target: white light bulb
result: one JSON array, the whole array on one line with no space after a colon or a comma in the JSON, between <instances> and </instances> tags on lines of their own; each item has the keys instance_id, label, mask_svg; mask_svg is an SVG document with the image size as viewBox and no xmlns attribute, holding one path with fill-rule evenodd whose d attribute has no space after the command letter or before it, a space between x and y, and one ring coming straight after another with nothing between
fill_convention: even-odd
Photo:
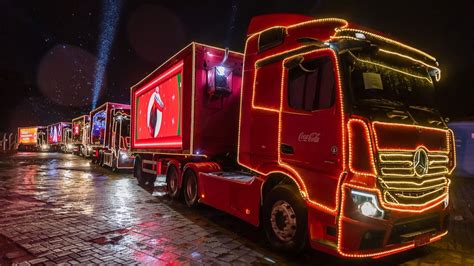
<instances>
[{"instance_id":1,"label":"white light bulb","mask_svg":"<svg viewBox=\"0 0 474 266\"><path fill-rule=\"evenodd\" d=\"M376 215L377 211L377 210L373 203L366 201L360 205L360 210L363 215L366 216L372 217Z\"/></svg>"}]
</instances>

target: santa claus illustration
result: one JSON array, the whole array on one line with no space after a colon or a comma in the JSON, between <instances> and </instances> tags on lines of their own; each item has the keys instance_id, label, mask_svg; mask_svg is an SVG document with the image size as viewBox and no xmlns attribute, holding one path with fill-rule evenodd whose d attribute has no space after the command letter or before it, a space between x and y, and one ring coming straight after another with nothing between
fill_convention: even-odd
<instances>
[{"instance_id":1,"label":"santa claus illustration","mask_svg":"<svg viewBox=\"0 0 474 266\"><path fill-rule=\"evenodd\" d=\"M159 133L161 128L162 118L162 113L165 107L160 95L160 91L159 86L157 86L151 96L148 103L147 114L147 125L151 135L155 138L157 137Z\"/></svg>"}]
</instances>

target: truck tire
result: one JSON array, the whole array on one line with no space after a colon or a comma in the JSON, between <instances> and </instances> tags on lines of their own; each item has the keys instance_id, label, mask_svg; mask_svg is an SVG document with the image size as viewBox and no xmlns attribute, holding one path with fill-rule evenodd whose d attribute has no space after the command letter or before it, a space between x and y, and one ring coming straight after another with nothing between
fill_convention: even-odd
<instances>
[{"instance_id":1,"label":"truck tire","mask_svg":"<svg viewBox=\"0 0 474 266\"><path fill-rule=\"evenodd\" d=\"M135 175L137 179L139 185L143 187L144 186L146 185L146 176L142 169L141 160L137 159L134 166L135 168Z\"/></svg>"},{"instance_id":2,"label":"truck tire","mask_svg":"<svg viewBox=\"0 0 474 266\"><path fill-rule=\"evenodd\" d=\"M196 175L193 170L187 170L184 175L183 190L185 202L188 207L195 207L198 203L198 194L199 196L198 181Z\"/></svg>"},{"instance_id":3,"label":"truck tire","mask_svg":"<svg viewBox=\"0 0 474 266\"><path fill-rule=\"evenodd\" d=\"M175 166L171 165L168 168L166 176L167 192L168 195L173 199L179 199L181 195L181 191L182 191L179 187L179 175L178 171Z\"/></svg>"},{"instance_id":4,"label":"truck tire","mask_svg":"<svg viewBox=\"0 0 474 266\"><path fill-rule=\"evenodd\" d=\"M263 225L265 233L270 244L276 250L288 253L296 254L302 251L306 244L307 236L307 212L305 203L301 197L299 191L290 185L278 185L269 192L266 197L263 206L262 213Z\"/></svg>"},{"instance_id":5,"label":"truck tire","mask_svg":"<svg viewBox=\"0 0 474 266\"><path fill-rule=\"evenodd\" d=\"M117 163L116 160L113 160L112 165L112 171L116 173L119 173L120 171L121 170L117 167Z\"/></svg>"}]
</instances>

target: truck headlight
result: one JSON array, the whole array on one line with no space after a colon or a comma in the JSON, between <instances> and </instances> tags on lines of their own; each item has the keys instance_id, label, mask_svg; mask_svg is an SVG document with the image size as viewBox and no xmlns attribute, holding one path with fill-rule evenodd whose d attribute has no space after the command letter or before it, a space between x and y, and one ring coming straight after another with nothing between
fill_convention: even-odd
<instances>
[{"instance_id":1,"label":"truck headlight","mask_svg":"<svg viewBox=\"0 0 474 266\"><path fill-rule=\"evenodd\" d=\"M383 219L384 215L384 210L381 209L378 204L378 200L376 196L376 195L369 193L364 192L355 190L351 190L351 193L352 199L357 208L358 212L367 217L370 217L379 219Z\"/></svg>"}]
</instances>

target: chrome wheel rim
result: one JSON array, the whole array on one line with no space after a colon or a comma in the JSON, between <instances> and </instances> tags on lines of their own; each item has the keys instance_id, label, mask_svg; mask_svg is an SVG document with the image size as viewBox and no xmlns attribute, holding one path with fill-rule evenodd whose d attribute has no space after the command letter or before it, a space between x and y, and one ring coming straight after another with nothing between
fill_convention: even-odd
<instances>
[{"instance_id":1,"label":"chrome wheel rim","mask_svg":"<svg viewBox=\"0 0 474 266\"><path fill-rule=\"evenodd\" d=\"M197 196L197 186L195 178L193 176L189 176L187 181L186 188L186 192L189 203L191 203L192 204L195 200Z\"/></svg>"},{"instance_id":2,"label":"chrome wheel rim","mask_svg":"<svg viewBox=\"0 0 474 266\"><path fill-rule=\"evenodd\" d=\"M273 205L271 213L271 223L272 229L277 238L284 242L287 242L293 239L296 233L297 227L296 213L289 203L283 200L279 200Z\"/></svg>"},{"instance_id":3,"label":"chrome wheel rim","mask_svg":"<svg viewBox=\"0 0 474 266\"><path fill-rule=\"evenodd\" d=\"M173 171L170 176L169 179L169 191L171 195L174 195L176 193L177 189L177 175L176 171Z\"/></svg>"}]
</instances>

